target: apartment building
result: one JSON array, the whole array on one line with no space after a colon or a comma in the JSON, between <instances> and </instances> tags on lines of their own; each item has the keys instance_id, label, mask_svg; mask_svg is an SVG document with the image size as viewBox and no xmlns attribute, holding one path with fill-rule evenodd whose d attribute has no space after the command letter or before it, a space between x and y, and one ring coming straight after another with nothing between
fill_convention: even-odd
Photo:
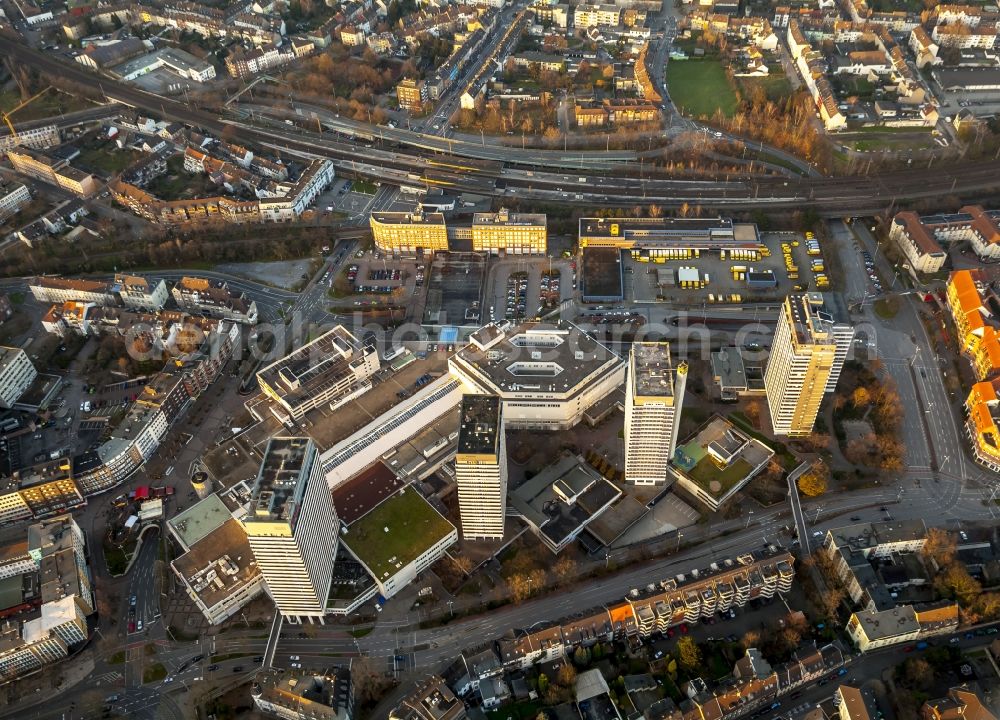
<instances>
[{"instance_id":1,"label":"apartment building","mask_svg":"<svg viewBox=\"0 0 1000 720\"><path fill-rule=\"evenodd\" d=\"M38 374L26 352L20 348L0 346L0 408L8 409L13 408L22 395L29 389L36 379Z\"/></svg>"},{"instance_id":2,"label":"apartment building","mask_svg":"<svg viewBox=\"0 0 1000 720\"><path fill-rule=\"evenodd\" d=\"M950 688L944 697L927 700L921 708L921 720L998 720L995 707L991 709L989 702L984 699L977 684L973 683Z\"/></svg>"},{"instance_id":3,"label":"apartment building","mask_svg":"<svg viewBox=\"0 0 1000 720\"><path fill-rule=\"evenodd\" d=\"M625 481L640 485L654 485L667 483L668 467L674 454L682 409L687 375L687 364L682 362L675 371L671 364L669 343L633 343L630 353L626 394L624 433L625 455Z\"/></svg>"},{"instance_id":4,"label":"apartment building","mask_svg":"<svg viewBox=\"0 0 1000 720\"><path fill-rule=\"evenodd\" d=\"M245 324L256 324L258 316L256 302L248 298L245 293L233 289L223 280L185 276L174 285L171 294L178 306L189 311L213 317L222 318Z\"/></svg>"},{"instance_id":5,"label":"apartment building","mask_svg":"<svg viewBox=\"0 0 1000 720\"><path fill-rule=\"evenodd\" d=\"M36 520L67 513L87 504L73 477L71 460L68 456L54 459L47 459L33 465L19 469L13 473L9 490L20 497L30 516ZM0 506L4 502L0 498Z\"/></svg>"},{"instance_id":6,"label":"apartment building","mask_svg":"<svg viewBox=\"0 0 1000 720\"><path fill-rule=\"evenodd\" d=\"M592 27L608 26L615 27L619 25L622 10L616 5L598 4L596 5L579 5L574 8L574 23L577 30L585 30Z\"/></svg>"},{"instance_id":7,"label":"apartment building","mask_svg":"<svg viewBox=\"0 0 1000 720\"><path fill-rule=\"evenodd\" d=\"M119 298L125 307L153 312L162 309L169 296L165 281L160 279L152 283L144 277L122 274L116 274L111 285L111 291L113 295Z\"/></svg>"},{"instance_id":8,"label":"apartment building","mask_svg":"<svg viewBox=\"0 0 1000 720\"><path fill-rule=\"evenodd\" d=\"M513 213L502 207L497 213L474 213L471 233L474 252L487 252L495 256L501 253L514 254L545 254L547 249L547 223L545 214Z\"/></svg>"},{"instance_id":9,"label":"apartment building","mask_svg":"<svg viewBox=\"0 0 1000 720\"><path fill-rule=\"evenodd\" d=\"M405 78L397 84L396 90L398 103L401 108L413 112L419 112L422 108L423 104L427 101L427 89L422 81L410 78Z\"/></svg>"},{"instance_id":10,"label":"apartment building","mask_svg":"<svg viewBox=\"0 0 1000 720\"><path fill-rule=\"evenodd\" d=\"M268 669L256 675L251 690L251 696L257 709L261 712L287 720L351 720L354 716L354 696L350 670L346 667L333 667L321 675L304 674L275 669Z\"/></svg>"},{"instance_id":11,"label":"apartment building","mask_svg":"<svg viewBox=\"0 0 1000 720\"><path fill-rule=\"evenodd\" d=\"M252 492L247 513L242 522L269 595L285 618L324 618L339 536L339 524L328 487L323 476L318 452L311 439L298 437L277 437L269 439Z\"/></svg>"},{"instance_id":12,"label":"apartment building","mask_svg":"<svg viewBox=\"0 0 1000 720\"><path fill-rule=\"evenodd\" d=\"M773 429L776 435L801 436L810 435L824 395L835 390L843 365L854 339L854 329L849 323L847 312L840 298L829 293L806 293L789 295L783 304L765 373L765 386Z\"/></svg>"},{"instance_id":13,"label":"apartment building","mask_svg":"<svg viewBox=\"0 0 1000 720\"><path fill-rule=\"evenodd\" d=\"M370 224L373 234L373 238L377 248L384 252L400 254L412 254L420 251L429 252L448 251L448 235L444 217L442 213L426 213L418 210L414 212L372 212L370 218Z\"/></svg>"},{"instance_id":14,"label":"apartment building","mask_svg":"<svg viewBox=\"0 0 1000 720\"><path fill-rule=\"evenodd\" d=\"M27 129L18 129L16 135L6 134L0 135L0 152L6 152L17 147L23 147L35 149L43 149L57 145L61 142L59 127L54 124Z\"/></svg>"},{"instance_id":15,"label":"apartment building","mask_svg":"<svg viewBox=\"0 0 1000 720\"><path fill-rule=\"evenodd\" d=\"M66 278L47 276L34 277L27 285L34 298L39 302L54 303L63 303L69 301L74 301L99 305L116 305L118 301L111 284L105 281Z\"/></svg>"},{"instance_id":16,"label":"apartment building","mask_svg":"<svg viewBox=\"0 0 1000 720\"><path fill-rule=\"evenodd\" d=\"M936 273L942 268L947 255L929 228L922 223L918 215L911 211L905 211L897 214L893 220L890 230L890 239L894 241L906 258L910 265L915 271L925 273Z\"/></svg>"},{"instance_id":17,"label":"apartment building","mask_svg":"<svg viewBox=\"0 0 1000 720\"><path fill-rule=\"evenodd\" d=\"M505 433L500 397L492 395L467 395L463 396L460 408L460 424L457 453L455 459L455 472L458 488L459 506L463 537L467 540L499 540L503 538L506 511L507 479L507 463Z\"/></svg>"},{"instance_id":18,"label":"apartment building","mask_svg":"<svg viewBox=\"0 0 1000 720\"><path fill-rule=\"evenodd\" d=\"M449 358L450 373L470 391L498 395L503 403L503 415L506 426L513 429L565 430L576 425L587 411L618 389L624 380L626 364L617 354L566 320L552 325L531 321L517 326L490 324L472 333L469 344Z\"/></svg>"},{"instance_id":19,"label":"apartment building","mask_svg":"<svg viewBox=\"0 0 1000 720\"><path fill-rule=\"evenodd\" d=\"M294 182L285 181L278 184L279 196L261 198L258 202L261 222L291 222L296 220L306 212L319 194L329 186L335 175L334 167L331 161L324 159L312 161Z\"/></svg>"},{"instance_id":20,"label":"apartment building","mask_svg":"<svg viewBox=\"0 0 1000 720\"><path fill-rule=\"evenodd\" d=\"M980 270L956 270L950 275L947 286L946 296L951 316L956 328L958 346L970 363L977 380L983 381L994 377L1000 369L1000 327L987 299L993 294L986 282L986 275Z\"/></svg>"},{"instance_id":21,"label":"apartment building","mask_svg":"<svg viewBox=\"0 0 1000 720\"><path fill-rule=\"evenodd\" d=\"M272 412L283 422L301 420L306 413L327 404L333 409L371 389L370 377L381 368L377 349L371 345L363 345L344 327L338 326L296 350L287 356L261 369L256 375L262 392L275 403Z\"/></svg>"},{"instance_id":22,"label":"apartment building","mask_svg":"<svg viewBox=\"0 0 1000 720\"><path fill-rule=\"evenodd\" d=\"M440 676L433 675L420 683L395 707L389 713L389 720L464 720L467 716L466 707L462 700L458 699Z\"/></svg>"},{"instance_id":23,"label":"apartment building","mask_svg":"<svg viewBox=\"0 0 1000 720\"><path fill-rule=\"evenodd\" d=\"M883 610L860 610L853 613L848 621L846 631L862 653L881 648L922 639L956 632L959 624L959 609L957 604L952 601L943 601L939 603L920 606L906 605Z\"/></svg>"},{"instance_id":24,"label":"apartment building","mask_svg":"<svg viewBox=\"0 0 1000 720\"><path fill-rule=\"evenodd\" d=\"M0 221L3 221L12 216L29 203L31 202L31 196L26 186L21 183L14 183L0 188Z\"/></svg>"},{"instance_id":25,"label":"apartment building","mask_svg":"<svg viewBox=\"0 0 1000 720\"><path fill-rule=\"evenodd\" d=\"M965 432L970 441L974 456L978 463L995 472L1000 472L1000 394L1000 378L989 381L981 381L973 385L965 401L966 419Z\"/></svg>"},{"instance_id":26,"label":"apartment building","mask_svg":"<svg viewBox=\"0 0 1000 720\"><path fill-rule=\"evenodd\" d=\"M89 196L98 190L99 184L94 176L72 167L66 160L53 158L40 151L25 147L7 151L7 156L15 171L57 186L80 196Z\"/></svg>"}]
</instances>

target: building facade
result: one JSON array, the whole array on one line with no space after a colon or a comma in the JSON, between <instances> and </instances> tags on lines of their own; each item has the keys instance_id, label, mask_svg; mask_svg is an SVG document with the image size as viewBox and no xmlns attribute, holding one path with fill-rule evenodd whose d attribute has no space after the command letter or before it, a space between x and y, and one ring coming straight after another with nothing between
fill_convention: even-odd
<instances>
[{"instance_id":1,"label":"building facade","mask_svg":"<svg viewBox=\"0 0 1000 720\"><path fill-rule=\"evenodd\" d=\"M315 446L310 438L276 437L269 441L255 482L246 517L242 521L269 594L280 613L289 618L308 617L322 619L325 614L337 547L339 525Z\"/></svg>"},{"instance_id":2,"label":"building facade","mask_svg":"<svg viewBox=\"0 0 1000 720\"><path fill-rule=\"evenodd\" d=\"M426 213L418 211L413 213L397 212L379 212L370 214L370 223L375 244L381 251L399 254L411 254L419 251L432 252L448 250L448 236L443 213Z\"/></svg>"},{"instance_id":3,"label":"building facade","mask_svg":"<svg viewBox=\"0 0 1000 720\"><path fill-rule=\"evenodd\" d=\"M676 370L671 367L669 343L633 343L630 355L626 394L624 434L625 452L625 480L640 485L655 485L667 482L669 464L673 456L676 445L687 375L687 363L681 363Z\"/></svg>"},{"instance_id":4,"label":"building facade","mask_svg":"<svg viewBox=\"0 0 1000 720\"><path fill-rule=\"evenodd\" d=\"M13 407L21 396L30 388L37 376L37 372L26 352L20 348L0 346L0 408L8 409Z\"/></svg>"},{"instance_id":5,"label":"building facade","mask_svg":"<svg viewBox=\"0 0 1000 720\"><path fill-rule=\"evenodd\" d=\"M464 395L460 409L460 425L455 466L463 538L469 540L484 539L499 540L504 537L507 485L507 457L501 400L495 395Z\"/></svg>"},{"instance_id":6,"label":"building facade","mask_svg":"<svg viewBox=\"0 0 1000 720\"><path fill-rule=\"evenodd\" d=\"M776 329L765 374L765 387L774 432L779 435L802 436L811 433L823 397L834 390L854 337L854 329L846 322L846 313L836 312L829 294L809 293L789 295L783 305Z\"/></svg>"}]
</instances>

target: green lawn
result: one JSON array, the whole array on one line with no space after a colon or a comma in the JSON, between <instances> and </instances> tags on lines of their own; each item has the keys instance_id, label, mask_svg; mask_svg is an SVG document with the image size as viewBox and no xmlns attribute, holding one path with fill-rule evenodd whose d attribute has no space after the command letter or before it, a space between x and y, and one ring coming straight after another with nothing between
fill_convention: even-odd
<instances>
[{"instance_id":1,"label":"green lawn","mask_svg":"<svg viewBox=\"0 0 1000 720\"><path fill-rule=\"evenodd\" d=\"M141 153L118 149L112 142L102 147L91 147L83 148L78 159L80 165L107 177L119 173L141 157Z\"/></svg>"},{"instance_id":2,"label":"green lawn","mask_svg":"<svg viewBox=\"0 0 1000 720\"><path fill-rule=\"evenodd\" d=\"M95 106L91 102L66 93L50 89L46 92L15 112L11 118L16 128L19 122L24 122L51 117L61 114L86 109ZM23 101L19 92L14 90L0 92L0 110L9 111L17 106Z\"/></svg>"},{"instance_id":3,"label":"green lawn","mask_svg":"<svg viewBox=\"0 0 1000 720\"><path fill-rule=\"evenodd\" d=\"M752 87L758 87L762 88L767 98L772 101L778 101L790 95L792 91L791 84L785 75L780 70L769 77L755 78L745 77L736 79L744 93Z\"/></svg>"},{"instance_id":4,"label":"green lawn","mask_svg":"<svg viewBox=\"0 0 1000 720\"><path fill-rule=\"evenodd\" d=\"M727 116L731 116L736 112L737 98L719 59L692 59L681 61L671 61L667 67L667 83L670 97L685 115L698 117L703 116L710 117L719 109Z\"/></svg>"},{"instance_id":5,"label":"green lawn","mask_svg":"<svg viewBox=\"0 0 1000 720\"><path fill-rule=\"evenodd\" d=\"M388 498L365 516L351 524L343 538L353 553L363 562L376 578L383 578L385 573L393 574L398 569L407 565L455 529L430 504L413 489L407 489Z\"/></svg>"},{"instance_id":6,"label":"green lawn","mask_svg":"<svg viewBox=\"0 0 1000 720\"><path fill-rule=\"evenodd\" d=\"M143 673L143 683L146 684L162 680L166 677L167 673L165 666L159 663L155 663L145 669Z\"/></svg>"},{"instance_id":7,"label":"green lawn","mask_svg":"<svg viewBox=\"0 0 1000 720\"><path fill-rule=\"evenodd\" d=\"M721 486L720 492L714 494L720 497L737 483L745 478L752 468L744 459L738 459L726 467L720 469L710 457L706 456L692 468L687 475L705 490L711 493L710 486L711 481L718 481Z\"/></svg>"},{"instance_id":8,"label":"green lawn","mask_svg":"<svg viewBox=\"0 0 1000 720\"><path fill-rule=\"evenodd\" d=\"M354 180L350 189L354 192L370 195L375 195L378 189L372 182L360 180Z\"/></svg>"}]
</instances>

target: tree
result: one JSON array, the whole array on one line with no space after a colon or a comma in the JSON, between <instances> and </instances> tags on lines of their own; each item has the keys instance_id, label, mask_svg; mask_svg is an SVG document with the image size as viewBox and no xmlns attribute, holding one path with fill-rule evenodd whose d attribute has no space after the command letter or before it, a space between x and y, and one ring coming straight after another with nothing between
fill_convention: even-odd
<instances>
[{"instance_id":1,"label":"tree","mask_svg":"<svg viewBox=\"0 0 1000 720\"><path fill-rule=\"evenodd\" d=\"M941 528L930 528L927 533L926 541L922 550L924 557L932 561L937 568L943 568L953 563L957 552L957 541L954 535Z\"/></svg>"},{"instance_id":2,"label":"tree","mask_svg":"<svg viewBox=\"0 0 1000 720\"><path fill-rule=\"evenodd\" d=\"M539 693L545 693L549 686L549 679L545 673L541 673L538 678L538 689Z\"/></svg>"},{"instance_id":3,"label":"tree","mask_svg":"<svg viewBox=\"0 0 1000 720\"><path fill-rule=\"evenodd\" d=\"M911 688L922 691L929 687L933 683L934 677L934 671L930 664L923 658L908 658L904 665L903 672L903 676L906 682Z\"/></svg>"},{"instance_id":4,"label":"tree","mask_svg":"<svg viewBox=\"0 0 1000 720\"><path fill-rule=\"evenodd\" d=\"M825 464L817 462L809 470L799 476L797 482L799 490L808 497L817 497L825 493L828 487L828 471Z\"/></svg>"},{"instance_id":5,"label":"tree","mask_svg":"<svg viewBox=\"0 0 1000 720\"><path fill-rule=\"evenodd\" d=\"M563 663L559 669L557 679L558 684L564 688L570 689L574 688L577 675L577 672L573 665L569 663Z\"/></svg>"},{"instance_id":6,"label":"tree","mask_svg":"<svg viewBox=\"0 0 1000 720\"><path fill-rule=\"evenodd\" d=\"M760 633L754 630L748 630L743 635L741 641L742 646L746 649L757 647L760 641Z\"/></svg>"},{"instance_id":7,"label":"tree","mask_svg":"<svg viewBox=\"0 0 1000 720\"><path fill-rule=\"evenodd\" d=\"M871 402L871 394L867 388L859 385L852 393L852 403L856 409L868 406Z\"/></svg>"},{"instance_id":8,"label":"tree","mask_svg":"<svg viewBox=\"0 0 1000 720\"><path fill-rule=\"evenodd\" d=\"M577 570L576 563L572 557L568 555L562 555L553 567L553 572L560 583L566 582L574 578Z\"/></svg>"},{"instance_id":9,"label":"tree","mask_svg":"<svg viewBox=\"0 0 1000 720\"><path fill-rule=\"evenodd\" d=\"M680 664L689 674L693 674L700 670L702 659L702 654L700 649L694 639L689 635L683 635L677 644L677 648Z\"/></svg>"},{"instance_id":10,"label":"tree","mask_svg":"<svg viewBox=\"0 0 1000 720\"><path fill-rule=\"evenodd\" d=\"M676 679L678 667L676 659L671 657L667 665L667 672L671 679Z\"/></svg>"},{"instance_id":11,"label":"tree","mask_svg":"<svg viewBox=\"0 0 1000 720\"><path fill-rule=\"evenodd\" d=\"M942 594L955 598L963 607L970 608L981 592L981 585L972 577L961 563L953 562L945 568L944 572L935 578L935 586Z\"/></svg>"},{"instance_id":12,"label":"tree","mask_svg":"<svg viewBox=\"0 0 1000 720\"><path fill-rule=\"evenodd\" d=\"M828 588L820 594L821 602L824 610L829 617L835 617L840 605L846 594L843 589L837 588Z\"/></svg>"},{"instance_id":13,"label":"tree","mask_svg":"<svg viewBox=\"0 0 1000 720\"><path fill-rule=\"evenodd\" d=\"M584 667L590 663L591 657L591 653L587 648L580 646L574 651L573 660L575 664L581 667Z\"/></svg>"},{"instance_id":14,"label":"tree","mask_svg":"<svg viewBox=\"0 0 1000 720\"><path fill-rule=\"evenodd\" d=\"M759 422L762 414L762 403L758 400L752 400L745 405L745 413L748 419L755 426L759 426Z\"/></svg>"}]
</instances>

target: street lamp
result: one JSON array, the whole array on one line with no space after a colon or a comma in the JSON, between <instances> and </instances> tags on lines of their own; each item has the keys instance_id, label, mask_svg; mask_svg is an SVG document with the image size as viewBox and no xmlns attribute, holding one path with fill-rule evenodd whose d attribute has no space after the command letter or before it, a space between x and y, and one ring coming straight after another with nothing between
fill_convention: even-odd
<instances>
[{"instance_id":1,"label":"street lamp","mask_svg":"<svg viewBox=\"0 0 1000 720\"><path fill-rule=\"evenodd\" d=\"M745 528L746 529L747 529L754 513L754 511L749 509L747 517L747 522ZM679 541L678 544L679 546Z\"/></svg>"}]
</instances>

